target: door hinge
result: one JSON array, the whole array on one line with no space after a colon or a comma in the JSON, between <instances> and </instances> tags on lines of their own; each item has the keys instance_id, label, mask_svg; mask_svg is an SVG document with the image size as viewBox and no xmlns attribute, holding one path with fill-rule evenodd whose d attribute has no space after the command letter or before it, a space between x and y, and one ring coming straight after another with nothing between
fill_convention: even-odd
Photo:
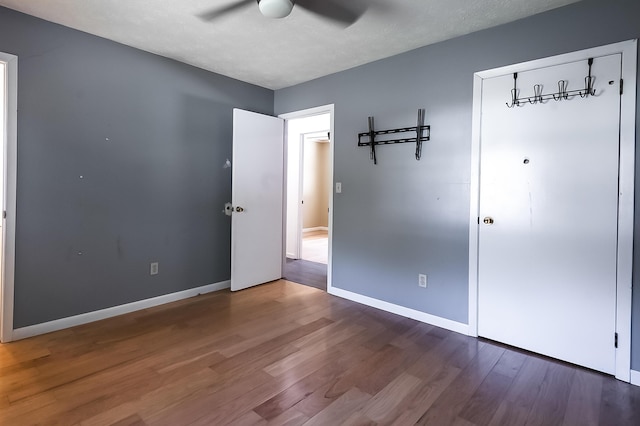
<instances>
[{"instance_id":1,"label":"door hinge","mask_svg":"<svg viewBox=\"0 0 640 426\"><path fill-rule=\"evenodd\" d=\"M620 95L624 94L623 93L623 79L621 79L620 82Z\"/></svg>"},{"instance_id":2,"label":"door hinge","mask_svg":"<svg viewBox=\"0 0 640 426\"><path fill-rule=\"evenodd\" d=\"M615 333L614 336L614 347L617 348L618 348L618 333Z\"/></svg>"},{"instance_id":3,"label":"door hinge","mask_svg":"<svg viewBox=\"0 0 640 426\"><path fill-rule=\"evenodd\" d=\"M3 211L3 217L2 215L3 219L6 219L7 215L6 211Z\"/></svg>"},{"instance_id":4,"label":"door hinge","mask_svg":"<svg viewBox=\"0 0 640 426\"><path fill-rule=\"evenodd\" d=\"M477 218L477 223L480 224L480 217Z\"/></svg>"}]
</instances>

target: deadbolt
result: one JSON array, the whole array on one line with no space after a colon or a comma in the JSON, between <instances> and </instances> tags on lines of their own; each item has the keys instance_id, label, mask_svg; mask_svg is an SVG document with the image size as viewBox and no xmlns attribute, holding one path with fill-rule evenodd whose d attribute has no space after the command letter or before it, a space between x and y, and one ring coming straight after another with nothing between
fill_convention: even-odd
<instances>
[{"instance_id":1,"label":"deadbolt","mask_svg":"<svg viewBox=\"0 0 640 426\"><path fill-rule=\"evenodd\" d=\"M244 208L239 206L235 208L235 211L238 213L240 213L244 211Z\"/></svg>"},{"instance_id":2,"label":"deadbolt","mask_svg":"<svg viewBox=\"0 0 640 426\"><path fill-rule=\"evenodd\" d=\"M485 217L483 220L484 223L488 225L490 225L494 223L494 220L490 217Z\"/></svg>"}]
</instances>

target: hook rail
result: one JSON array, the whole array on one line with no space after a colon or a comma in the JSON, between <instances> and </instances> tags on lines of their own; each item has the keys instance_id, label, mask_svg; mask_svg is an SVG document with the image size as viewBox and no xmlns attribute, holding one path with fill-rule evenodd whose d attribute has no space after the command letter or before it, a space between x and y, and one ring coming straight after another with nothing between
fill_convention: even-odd
<instances>
[{"instance_id":1,"label":"hook rail","mask_svg":"<svg viewBox=\"0 0 640 426\"><path fill-rule=\"evenodd\" d=\"M541 103L552 99L556 101L567 100L577 95L583 98L590 96L595 96L595 90L593 87L595 79L592 75L593 58L588 58L588 74L585 78L584 88L577 90L568 90L568 80L558 80L558 90L556 93L542 94L543 89L542 85L538 84L534 85L534 96L518 98L518 92L517 83L518 73L513 73L514 86L511 90L511 104L505 103L510 108L528 103L532 104Z\"/></svg>"},{"instance_id":2,"label":"hook rail","mask_svg":"<svg viewBox=\"0 0 640 426\"><path fill-rule=\"evenodd\" d=\"M416 143L416 147L415 156L416 160L420 160L422 152L422 142L430 140L430 125L424 125L425 113L425 109L419 109L417 123L416 127L408 127L386 130L380 130L376 131L374 128L374 117L368 117L369 132L358 133L358 146L370 146L370 157L376 165L377 164L376 145L387 145L401 143ZM411 137L392 139L377 140L376 136L404 133L413 133L417 136Z\"/></svg>"}]
</instances>

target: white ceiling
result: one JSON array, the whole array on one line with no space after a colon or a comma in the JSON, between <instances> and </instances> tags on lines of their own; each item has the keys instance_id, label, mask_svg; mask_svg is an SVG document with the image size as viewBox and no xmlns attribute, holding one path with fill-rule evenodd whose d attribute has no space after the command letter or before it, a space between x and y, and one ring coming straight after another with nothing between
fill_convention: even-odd
<instances>
[{"instance_id":1,"label":"white ceiling","mask_svg":"<svg viewBox=\"0 0 640 426\"><path fill-rule=\"evenodd\" d=\"M226 17L207 22L197 17L215 8L231 4L235 0L0 0L0 5L137 48L270 89L280 89L423 46L508 22L578 1L574 0L359 0L370 6L358 22L346 28L328 22L296 6L290 16L280 20L267 19L260 14L256 5L252 4Z\"/></svg>"}]
</instances>

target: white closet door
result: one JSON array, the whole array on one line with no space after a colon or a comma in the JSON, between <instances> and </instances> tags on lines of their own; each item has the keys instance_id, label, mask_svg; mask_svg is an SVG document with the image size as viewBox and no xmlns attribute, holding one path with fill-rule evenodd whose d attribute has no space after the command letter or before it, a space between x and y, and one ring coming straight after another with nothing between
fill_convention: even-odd
<instances>
[{"instance_id":1,"label":"white closet door","mask_svg":"<svg viewBox=\"0 0 640 426\"><path fill-rule=\"evenodd\" d=\"M483 80L482 90L478 316L478 331L481 336L608 373L615 373L616 260L618 188L621 54L594 58L593 68L596 96L526 105L509 109L505 104L511 100L513 74ZM557 92L559 80L567 80L569 90L583 88L588 69L586 60L518 73L519 96L533 96L533 84L541 84L544 93Z\"/></svg>"}]
</instances>

